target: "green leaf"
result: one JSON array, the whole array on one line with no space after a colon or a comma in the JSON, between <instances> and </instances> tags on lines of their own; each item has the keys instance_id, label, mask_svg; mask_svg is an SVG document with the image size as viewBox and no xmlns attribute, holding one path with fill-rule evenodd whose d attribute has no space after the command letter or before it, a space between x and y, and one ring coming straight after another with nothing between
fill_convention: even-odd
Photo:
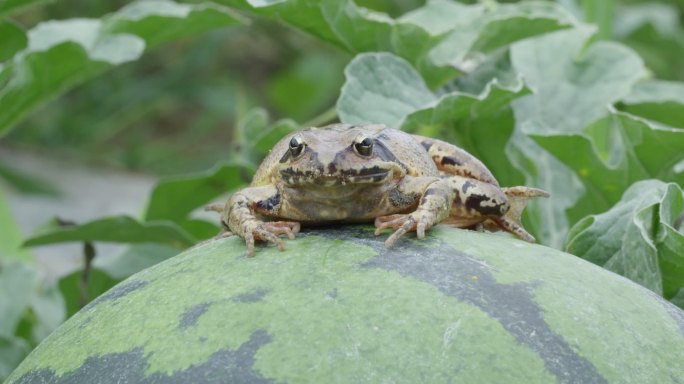
<instances>
[{"instance_id":1,"label":"green leaf","mask_svg":"<svg viewBox=\"0 0 684 384\"><path fill-rule=\"evenodd\" d=\"M220 0L225 4L284 21L352 53L387 51L407 60L421 73L426 82L432 86L440 84L456 75L453 65L455 60L460 61L471 50L488 52L518 39L572 25L573 20L560 6L545 2L533 2L511 5L494 5L491 10L479 5L464 5L444 0L429 0L424 6L397 19L392 18L387 15L358 6L351 0L324 0L320 1L302 0L265 1ZM435 53L431 49L439 44L440 48Z\"/></svg>"},{"instance_id":2,"label":"green leaf","mask_svg":"<svg viewBox=\"0 0 684 384\"><path fill-rule=\"evenodd\" d=\"M83 305L88 303L114 286L119 280L111 277L99 269L95 268L90 271L87 287L85 291L85 303L81 303L82 297L82 287L81 283L82 273L80 270L60 278L59 283L59 289L64 298L67 316L70 317L80 310Z\"/></svg>"},{"instance_id":3,"label":"green leaf","mask_svg":"<svg viewBox=\"0 0 684 384\"><path fill-rule=\"evenodd\" d=\"M0 331L0 336L9 337L13 336L18 325L25 311L30 307L35 285L38 283L40 278L37 270L22 262L4 263L0 268L0 297L3 298L0 302Z\"/></svg>"},{"instance_id":4,"label":"green leaf","mask_svg":"<svg viewBox=\"0 0 684 384\"><path fill-rule=\"evenodd\" d=\"M589 29L572 29L553 33L514 44L511 49L511 59L514 69L523 76L527 85L533 90L533 94L517 100L514 104L519 125L527 125L526 133L531 133L531 128L535 128L534 133L545 134L563 134L579 132L588 124L607 114L611 104L626 96L637 81L646 74L641 60L634 52L619 44L600 41L585 47L593 32Z\"/></svg>"},{"instance_id":5,"label":"green leaf","mask_svg":"<svg viewBox=\"0 0 684 384\"><path fill-rule=\"evenodd\" d=\"M228 9L210 3L182 4L167 0L145 0L131 3L125 6L115 13L105 18L104 30L109 34L124 33L132 34L143 38L148 47L155 46L165 42L188 36L197 35L209 30L231 26L244 19Z\"/></svg>"},{"instance_id":6,"label":"green leaf","mask_svg":"<svg viewBox=\"0 0 684 384\"><path fill-rule=\"evenodd\" d=\"M23 28L17 24L9 20L0 20L0 62L10 59L17 52L23 49L27 46L27 38Z\"/></svg>"},{"instance_id":7,"label":"green leaf","mask_svg":"<svg viewBox=\"0 0 684 384\"><path fill-rule=\"evenodd\" d=\"M41 195L45 196L56 197L60 195L60 191L49 182L34 175L30 175L24 172L20 172L7 166L6 164L0 164L0 180L5 182L14 189L23 194L30 195Z\"/></svg>"},{"instance_id":8,"label":"green leaf","mask_svg":"<svg viewBox=\"0 0 684 384\"><path fill-rule=\"evenodd\" d=\"M0 0L0 18L5 17L11 14L19 11L28 7L36 5L42 3L49 2L46 0Z\"/></svg>"},{"instance_id":9,"label":"green leaf","mask_svg":"<svg viewBox=\"0 0 684 384\"><path fill-rule=\"evenodd\" d=\"M32 349L28 342L22 338L10 336L0 336L0 381L4 381L9 375L29 353Z\"/></svg>"},{"instance_id":10,"label":"green leaf","mask_svg":"<svg viewBox=\"0 0 684 384\"><path fill-rule=\"evenodd\" d=\"M2 190L0 190L0 228L2 228L0 231L0 268L7 262L11 260L29 260L31 257L27 250L21 249L22 236L12 216Z\"/></svg>"},{"instance_id":11,"label":"green leaf","mask_svg":"<svg viewBox=\"0 0 684 384\"><path fill-rule=\"evenodd\" d=\"M150 244L133 244L124 251L111 257L103 258L96 258L94 262L94 267L111 278L117 280L122 280L142 270L174 256L178 253L178 249L166 245L149 243ZM89 297L94 298L104 291L98 293L94 293Z\"/></svg>"},{"instance_id":12,"label":"green leaf","mask_svg":"<svg viewBox=\"0 0 684 384\"><path fill-rule=\"evenodd\" d=\"M28 47L16 55L11 63L3 71L0 78L8 76L7 82L0 90L0 133L4 132L36 107L62 92L114 66L137 59L143 52L148 42L147 48L171 38L190 35L219 26L229 26L235 24L235 18L220 8L201 4L189 5L176 4L172 2L155 0L151 3L135 3L101 19L77 19L42 22L28 32Z\"/></svg>"},{"instance_id":13,"label":"green leaf","mask_svg":"<svg viewBox=\"0 0 684 384\"><path fill-rule=\"evenodd\" d=\"M684 236L672 227L674 221L684 208L684 197L681 189L677 184L664 182L657 180L645 180L633 184L623 195L620 201L605 213L589 216L578 223L569 233L566 249L572 253L622 275L668 298L673 297L684 287Z\"/></svg>"},{"instance_id":14,"label":"green leaf","mask_svg":"<svg viewBox=\"0 0 684 384\"><path fill-rule=\"evenodd\" d=\"M80 225L52 228L35 235L24 242L24 246L34 246L66 242L81 241L94 241L128 243L143 243L152 242L170 245L179 248L191 246L195 243L196 239L172 222L166 221L150 221L142 223L128 216L115 216L96 220Z\"/></svg>"},{"instance_id":15,"label":"green leaf","mask_svg":"<svg viewBox=\"0 0 684 384\"><path fill-rule=\"evenodd\" d=\"M618 113L599 120L589 126L582 133L563 135L532 135L533 139L577 174L586 188L586 194L583 198L584 202L568 213L575 221L589 212L599 212L607 209L618 201L623 191L636 181L649 178L655 178L684 184L684 172L677 168L677 164L684 160L684 131L672 128L659 128L625 114Z\"/></svg>"},{"instance_id":16,"label":"green leaf","mask_svg":"<svg viewBox=\"0 0 684 384\"><path fill-rule=\"evenodd\" d=\"M244 184L244 180L254 171L247 165L240 165L232 163L223 163L216 166L211 170L193 175L169 178L161 181L156 185L150 197L145 215L145 221L160 220L166 220L179 221L185 219L193 210L234 189Z\"/></svg>"},{"instance_id":17,"label":"green leaf","mask_svg":"<svg viewBox=\"0 0 684 384\"><path fill-rule=\"evenodd\" d=\"M654 121L674 127L684 128L684 83L658 80L648 80L637 83L630 94L622 100L622 110Z\"/></svg>"},{"instance_id":18,"label":"green leaf","mask_svg":"<svg viewBox=\"0 0 684 384\"><path fill-rule=\"evenodd\" d=\"M478 16L469 14L474 12L458 12L459 19L455 22L459 25L443 38L429 53L429 57L437 66L452 65L469 72L472 65L473 53L488 53L517 41L525 39L529 37L570 27L577 24L576 20L558 4L548 2L533 1L517 4L496 4L487 9L480 6L474 6L482 11Z\"/></svg>"},{"instance_id":19,"label":"green leaf","mask_svg":"<svg viewBox=\"0 0 684 384\"><path fill-rule=\"evenodd\" d=\"M430 91L421 77L411 66L408 62L390 53L369 53L359 55L349 64L345 70L346 81L341 91L337 104L338 113L340 120L346 123L383 123L390 127L399 128L407 115L437 100L437 96Z\"/></svg>"}]
</instances>

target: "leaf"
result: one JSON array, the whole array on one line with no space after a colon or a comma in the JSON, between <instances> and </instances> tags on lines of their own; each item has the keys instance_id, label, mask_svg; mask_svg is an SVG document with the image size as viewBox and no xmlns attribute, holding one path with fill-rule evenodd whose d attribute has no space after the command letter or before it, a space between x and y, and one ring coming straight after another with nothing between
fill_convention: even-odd
<instances>
[{"instance_id":1,"label":"leaf","mask_svg":"<svg viewBox=\"0 0 684 384\"><path fill-rule=\"evenodd\" d=\"M47 2L47 0L2 0L0 3L0 18L5 17L11 14L19 11L28 7Z\"/></svg>"},{"instance_id":2,"label":"leaf","mask_svg":"<svg viewBox=\"0 0 684 384\"><path fill-rule=\"evenodd\" d=\"M564 164L551 156L526 136L532 134L539 145L538 136L551 137L581 133L586 125L609 113L612 104L628 94L632 86L646 72L637 54L618 44L601 41L589 44L593 31L586 28L577 28L548 34L516 43L511 46L510 60L514 71L523 77L532 94L516 99L512 103L516 121L516 134L507 149L508 157L526 177L525 184L547 190L551 195L550 199L536 202L538 208L531 206L529 213L545 232L541 235L542 242L554 246L560 246L569 226L582 217L606 209L611 205L604 201L581 201L580 197L586 193L590 193L573 172L575 165L585 159L575 159ZM564 151L574 153L574 149L566 143ZM575 210L566 215L571 206Z\"/></svg>"},{"instance_id":3,"label":"leaf","mask_svg":"<svg viewBox=\"0 0 684 384\"><path fill-rule=\"evenodd\" d=\"M347 80L342 90L337 106L340 119L346 123L383 123L389 126L429 136L441 137L462 147L484 162L504 184L509 185L521 181L521 177L502 155L506 144L513 130L514 122L509 103L527 92L519 80L511 88L503 87L494 82L485 87L481 95L475 96L459 92L451 92L438 96L429 91L417 72L405 61L389 53L370 53L357 56L348 66L345 72Z\"/></svg>"},{"instance_id":4,"label":"leaf","mask_svg":"<svg viewBox=\"0 0 684 384\"><path fill-rule=\"evenodd\" d=\"M545 134L563 134L579 132L588 124L607 114L611 104L626 96L634 84L646 73L641 60L634 52L619 44L600 41L585 47L592 34L591 30L579 28L549 34L514 44L511 49L511 59L514 69L521 74L533 93L514 102L518 124L527 128L526 133Z\"/></svg>"},{"instance_id":5,"label":"leaf","mask_svg":"<svg viewBox=\"0 0 684 384\"><path fill-rule=\"evenodd\" d=\"M11 260L29 260L32 256L25 250L20 248L22 240L22 235L11 214L10 209L7 203L2 190L0 190L0 269L7 262Z\"/></svg>"},{"instance_id":6,"label":"leaf","mask_svg":"<svg viewBox=\"0 0 684 384\"><path fill-rule=\"evenodd\" d=\"M674 4L667 4L663 2L645 2L634 4L620 4L614 17L614 33L618 39L639 53L645 62L647 67L657 75L655 77L667 79L681 79L681 70L684 66L684 57L681 53L684 49L684 30L681 24L679 15L680 11Z\"/></svg>"},{"instance_id":7,"label":"leaf","mask_svg":"<svg viewBox=\"0 0 684 384\"><path fill-rule=\"evenodd\" d=\"M62 92L114 66L137 59L146 47L145 41L155 44L177 37L190 35L219 26L229 26L235 24L235 18L220 8L201 4L189 5L176 4L172 2L155 0L152 4L135 3L101 19L77 19L42 22L28 32L28 45L26 49L18 53L2 72L0 78L8 76L7 82L0 90L0 133L5 132L34 108Z\"/></svg>"},{"instance_id":8,"label":"leaf","mask_svg":"<svg viewBox=\"0 0 684 384\"><path fill-rule=\"evenodd\" d=\"M228 9L211 3L183 4L167 0L145 0L131 3L125 6L118 11L105 18L105 31L110 34L123 33L133 34L144 39L147 46L150 47L186 36L197 35L209 30L231 26L238 21L245 22L242 17Z\"/></svg>"},{"instance_id":9,"label":"leaf","mask_svg":"<svg viewBox=\"0 0 684 384\"><path fill-rule=\"evenodd\" d=\"M149 244L144 243L142 244L134 244L128 247L125 251L107 258L97 258L94 263L94 267L111 278L120 281L142 270L174 256L178 253L178 249L166 245L149 243ZM96 297L104 291L101 291L90 296L92 298Z\"/></svg>"},{"instance_id":10,"label":"leaf","mask_svg":"<svg viewBox=\"0 0 684 384\"><path fill-rule=\"evenodd\" d=\"M29 353L32 349L28 342L22 338L11 336L4 336L0 335L0 381L4 381L9 375Z\"/></svg>"},{"instance_id":11,"label":"leaf","mask_svg":"<svg viewBox=\"0 0 684 384\"><path fill-rule=\"evenodd\" d=\"M583 133L563 135L532 135L534 140L575 172L586 187L585 201L568 213L575 220L586 215L586 211L599 212L607 209L620 199L621 194L633 183L641 179L654 178L684 184L684 172L675 167L684 159L684 131L672 128L659 128L625 114L617 113L601 119L587 127ZM593 207L587 211L586 206Z\"/></svg>"},{"instance_id":12,"label":"leaf","mask_svg":"<svg viewBox=\"0 0 684 384\"><path fill-rule=\"evenodd\" d=\"M64 227L59 227L44 231L26 240L23 246L33 246L76 241L94 241L128 243L141 243L152 242L170 245L179 248L188 247L194 244L197 240L175 224L168 221L150 221L142 223L128 216L113 216L92 221L84 224Z\"/></svg>"},{"instance_id":13,"label":"leaf","mask_svg":"<svg viewBox=\"0 0 684 384\"><path fill-rule=\"evenodd\" d=\"M473 52L480 53L488 53L517 41L530 37L570 27L577 23L574 17L557 4L549 2L532 1L518 4L500 4L492 5L491 9L487 10L480 6L482 13L477 16L459 13L463 19L458 22L458 27L452 29L429 53L429 58L438 66L451 65L468 70L470 65L469 60Z\"/></svg>"},{"instance_id":14,"label":"leaf","mask_svg":"<svg viewBox=\"0 0 684 384\"><path fill-rule=\"evenodd\" d=\"M81 283L82 272L80 270L59 278L59 289L63 296L65 302L64 306L68 317L70 317L80 310L82 306L81 299L82 292ZM86 304L113 287L119 280L111 277L99 269L93 268L90 273L85 294Z\"/></svg>"},{"instance_id":15,"label":"leaf","mask_svg":"<svg viewBox=\"0 0 684 384\"><path fill-rule=\"evenodd\" d=\"M684 83L658 80L648 80L639 82L635 85L631 93L623 99L621 109L629 113L643 117L647 119L674 127L684 128Z\"/></svg>"},{"instance_id":16,"label":"leaf","mask_svg":"<svg viewBox=\"0 0 684 384\"><path fill-rule=\"evenodd\" d=\"M0 20L0 62L7 60L14 56L15 53L23 49L27 46L27 38L23 29L17 24L9 20Z\"/></svg>"},{"instance_id":17,"label":"leaf","mask_svg":"<svg viewBox=\"0 0 684 384\"><path fill-rule=\"evenodd\" d=\"M390 127L399 128L407 115L436 101L437 97L428 88L420 76L411 66L408 62L390 53L368 53L359 55L352 60L345 70L346 81L341 91L337 104L338 115L343 122L352 124L359 123L383 123Z\"/></svg>"},{"instance_id":18,"label":"leaf","mask_svg":"<svg viewBox=\"0 0 684 384\"><path fill-rule=\"evenodd\" d=\"M511 5L493 5L492 16L488 16L489 10L479 5L464 5L444 0L429 0L424 6L397 19L393 19L387 15L360 7L350 0L324 0L320 1L302 0L264 1L220 0L221 3L284 21L352 53L379 51L388 51L408 61L418 70L429 85L433 87L457 75L453 67L454 50L463 56L471 50L490 51L517 39L569 26L573 22L560 6L544 2L534 2ZM430 50L439 43L443 50L436 53ZM449 35L449 31L454 31L454 35ZM455 43L459 49L453 49ZM520 25L529 26L523 29Z\"/></svg>"},{"instance_id":19,"label":"leaf","mask_svg":"<svg viewBox=\"0 0 684 384\"><path fill-rule=\"evenodd\" d=\"M243 172L250 175L253 171L249 165L242 165L231 163L217 164L213 169L193 175L169 178L161 181L154 187L149 200L145 215L145 221L160 220L180 221L186 218L192 211L201 206L208 203L217 197L230 191L244 184Z\"/></svg>"},{"instance_id":20,"label":"leaf","mask_svg":"<svg viewBox=\"0 0 684 384\"><path fill-rule=\"evenodd\" d=\"M48 181L34 175L30 175L25 172L20 172L7 166L6 164L0 164L0 180L5 182L11 187L22 194L31 195L41 195L45 196L56 197L60 195L60 191Z\"/></svg>"},{"instance_id":21,"label":"leaf","mask_svg":"<svg viewBox=\"0 0 684 384\"><path fill-rule=\"evenodd\" d=\"M589 216L576 224L569 233L566 247L567 251L622 275L668 298L675 296L680 289L684 288L684 236L672 227L675 219L684 208L684 199L681 188L677 184L664 182L657 180L645 180L635 183L626 190L619 202L608 211L598 215Z\"/></svg>"},{"instance_id":22,"label":"leaf","mask_svg":"<svg viewBox=\"0 0 684 384\"><path fill-rule=\"evenodd\" d=\"M12 337L26 309L30 307L35 285L38 283L40 278L37 270L22 262L4 263L0 268L0 297L4 298L0 302L0 331L0 336L7 337Z\"/></svg>"}]
</instances>

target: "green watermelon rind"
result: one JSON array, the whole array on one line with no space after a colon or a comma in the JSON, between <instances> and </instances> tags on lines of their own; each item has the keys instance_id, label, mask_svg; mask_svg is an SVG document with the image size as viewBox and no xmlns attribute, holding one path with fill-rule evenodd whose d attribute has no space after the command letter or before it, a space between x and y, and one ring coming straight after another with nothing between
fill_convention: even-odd
<instances>
[{"instance_id":1,"label":"green watermelon rind","mask_svg":"<svg viewBox=\"0 0 684 384\"><path fill-rule=\"evenodd\" d=\"M228 377L234 382L338 382L342 383L417 382L633 382L684 383L684 313L651 292L623 278L570 255L542 246L525 243L506 235L474 232L442 227L433 228L425 240L404 239L390 251L366 227L352 226L339 229L316 229L287 242L285 253L269 246L258 246L255 258L246 258L242 239L230 238L207 243L130 277L76 314L42 343L12 374L6 383L50 382L91 383L95 378L114 377L121 382L222 382Z\"/></svg>"}]
</instances>

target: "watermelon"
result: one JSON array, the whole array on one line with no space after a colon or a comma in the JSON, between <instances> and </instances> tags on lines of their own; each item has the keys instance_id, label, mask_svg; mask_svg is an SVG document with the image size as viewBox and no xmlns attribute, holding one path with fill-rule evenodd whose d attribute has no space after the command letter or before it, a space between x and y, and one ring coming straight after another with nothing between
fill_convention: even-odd
<instances>
[{"instance_id":1,"label":"watermelon","mask_svg":"<svg viewBox=\"0 0 684 384\"><path fill-rule=\"evenodd\" d=\"M366 225L312 230L287 243L283 253L271 246L259 245L253 258L246 258L243 240L233 237L206 243L130 277L82 309L37 347L12 374L6 383L414 383L435 382L528 383L684 383L684 312L646 289L581 259L544 246L529 244L505 235L436 227L421 241L406 235L393 250L383 247L384 236L376 238Z\"/></svg>"}]
</instances>

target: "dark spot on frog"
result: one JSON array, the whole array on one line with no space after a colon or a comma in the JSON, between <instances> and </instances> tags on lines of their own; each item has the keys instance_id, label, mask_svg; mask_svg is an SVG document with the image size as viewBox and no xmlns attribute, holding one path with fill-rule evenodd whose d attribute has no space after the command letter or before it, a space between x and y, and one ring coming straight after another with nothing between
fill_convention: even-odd
<instances>
[{"instance_id":1,"label":"dark spot on frog","mask_svg":"<svg viewBox=\"0 0 684 384\"><path fill-rule=\"evenodd\" d=\"M457 159L453 157L449 156L443 156L440 162L441 165L448 165L459 166L463 165L463 163Z\"/></svg>"},{"instance_id":2,"label":"dark spot on frog","mask_svg":"<svg viewBox=\"0 0 684 384\"><path fill-rule=\"evenodd\" d=\"M331 300L337 298L338 292L337 288L334 288L330 291L326 292L325 296L326 298Z\"/></svg>"},{"instance_id":3,"label":"dark spot on frog","mask_svg":"<svg viewBox=\"0 0 684 384\"><path fill-rule=\"evenodd\" d=\"M388 198L391 205L395 207L407 207L412 205L416 202L418 195L414 193L412 194L407 194L403 193L396 189L392 189L388 194Z\"/></svg>"},{"instance_id":4,"label":"dark spot on frog","mask_svg":"<svg viewBox=\"0 0 684 384\"><path fill-rule=\"evenodd\" d=\"M463 185L462 188L462 192L465 194L467 194L468 189L476 186L472 183L470 181L466 181Z\"/></svg>"},{"instance_id":5,"label":"dark spot on frog","mask_svg":"<svg viewBox=\"0 0 684 384\"><path fill-rule=\"evenodd\" d=\"M422 141L420 143L427 152L429 152L432 147L432 144L428 142Z\"/></svg>"},{"instance_id":6,"label":"dark spot on frog","mask_svg":"<svg viewBox=\"0 0 684 384\"><path fill-rule=\"evenodd\" d=\"M504 204L494 201L491 197L483 195L477 194L472 194L474 195L467 196L465 202L465 207L468 209L477 211L484 215L501 216L506 213L503 211ZM491 205L483 205L481 203L487 201L494 203L496 204Z\"/></svg>"},{"instance_id":7,"label":"dark spot on frog","mask_svg":"<svg viewBox=\"0 0 684 384\"><path fill-rule=\"evenodd\" d=\"M330 174L334 174L337 170L337 168L334 163L330 163L328 166L328 171Z\"/></svg>"},{"instance_id":8,"label":"dark spot on frog","mask_svg":"<svg viewBox=\"0 0 684 384\"><path fill-rule=\"evenodd\" d=\"M281 200L281 198L280 193L275 194L277 195L272 196L265 200L261 200L256 203L256 207L257 211L266 211L270 212L274 210L280 204Z\"/></svg>"}]
</instances>

